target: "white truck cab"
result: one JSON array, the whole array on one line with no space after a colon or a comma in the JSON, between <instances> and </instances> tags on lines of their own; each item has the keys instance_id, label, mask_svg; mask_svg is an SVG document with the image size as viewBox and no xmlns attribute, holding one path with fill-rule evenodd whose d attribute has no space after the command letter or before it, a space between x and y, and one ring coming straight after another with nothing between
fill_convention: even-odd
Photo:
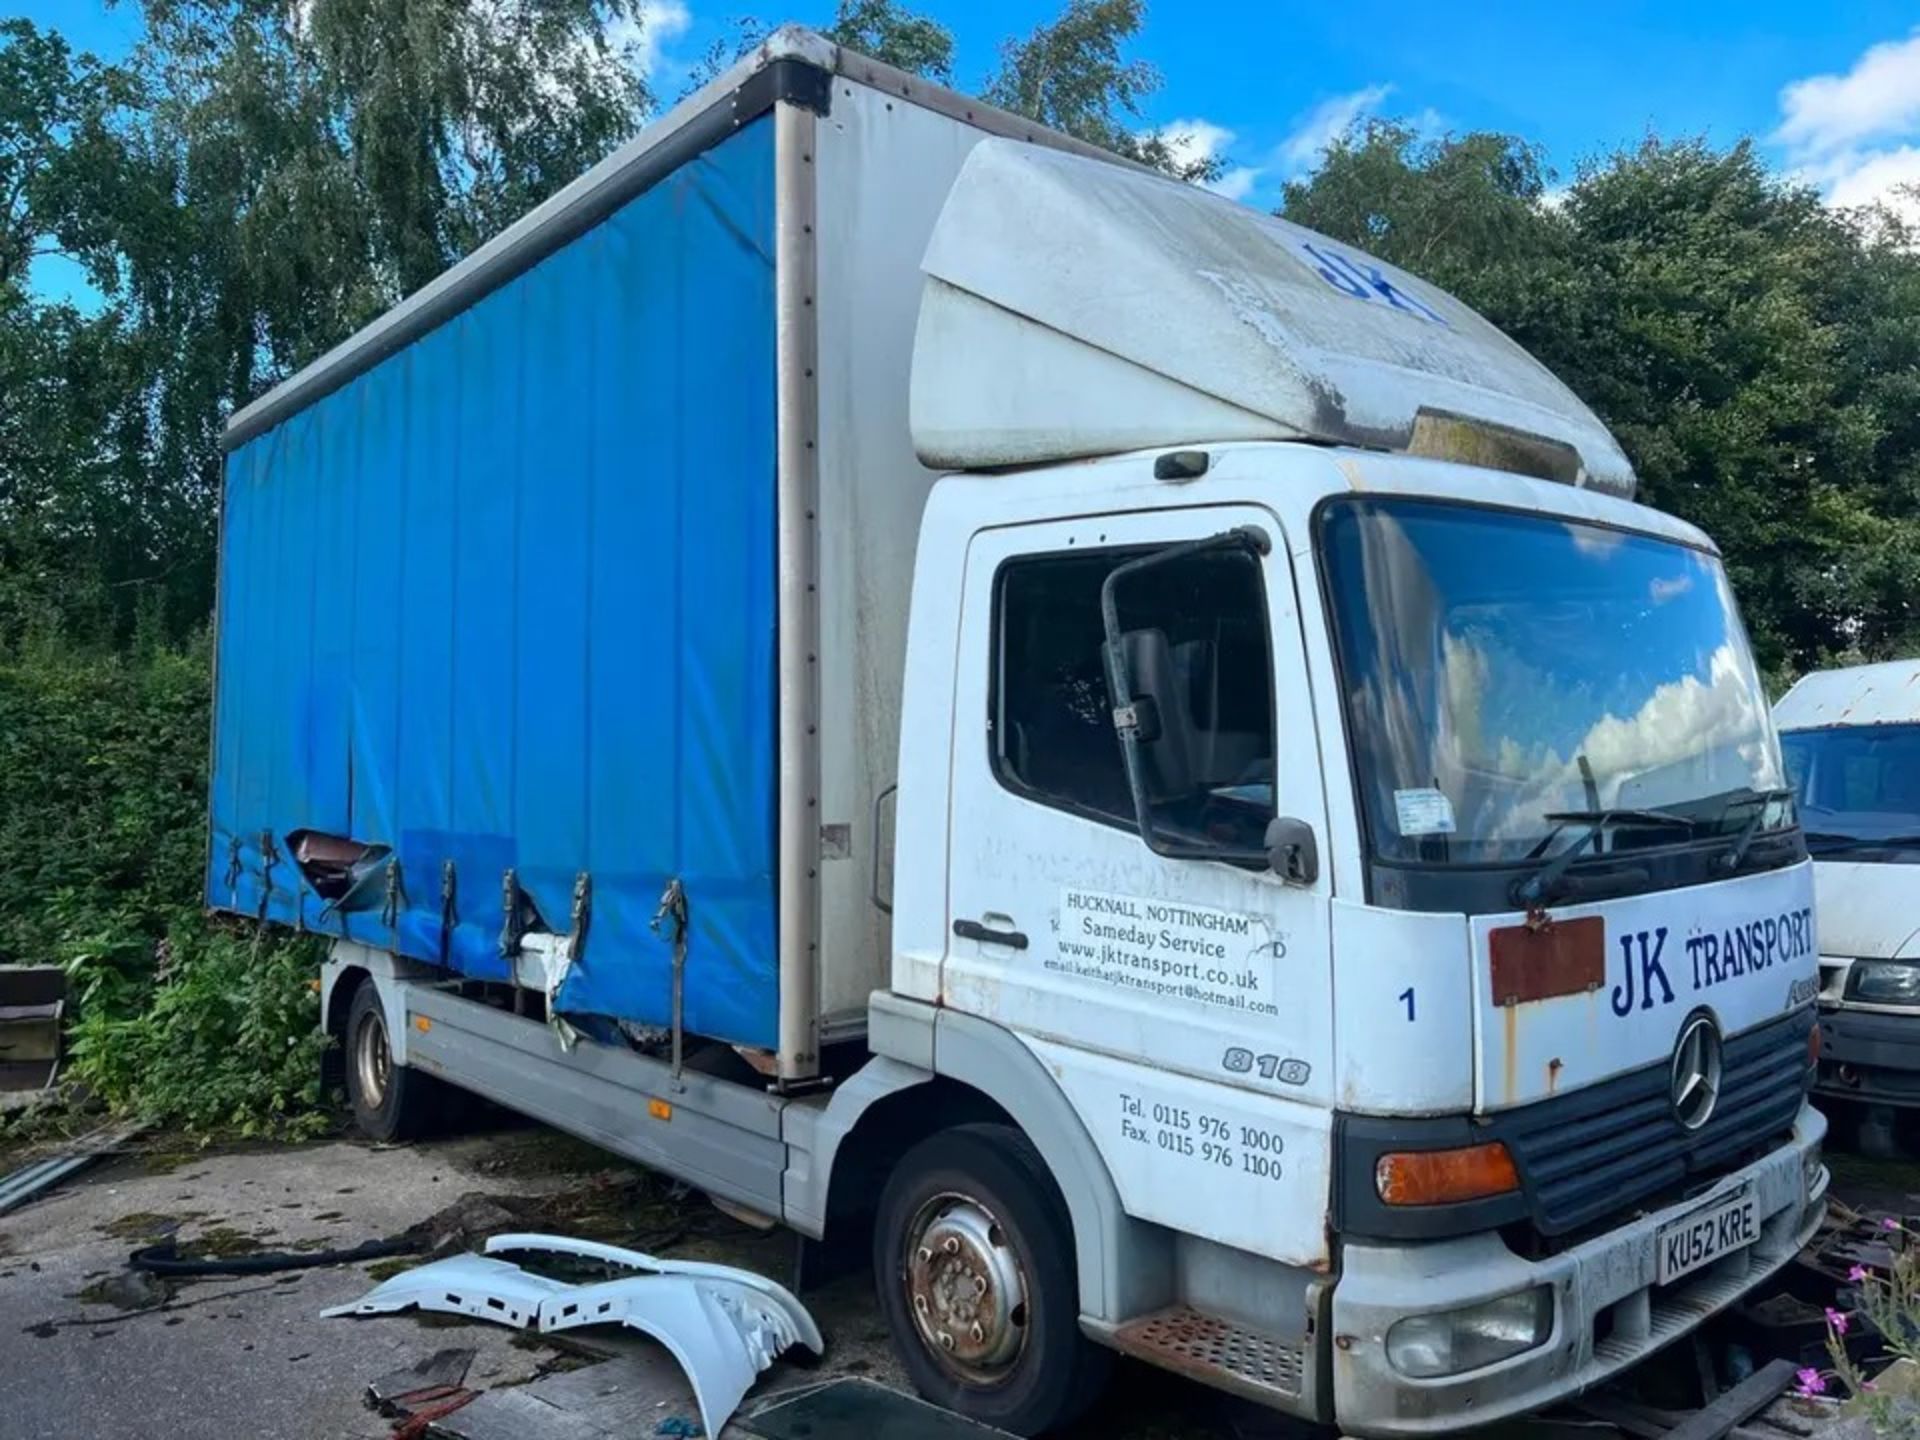
<instances>
[{"instance_id":1,"label":"white truck cab","mask_svg":"<svg viewBox=\"0 0 1920 1440\"><path fill-rule=\"evenodd\" d=\"M1235 444L1169 459L1144 454L1019 477L950 478L934 489L917 564L899 799L894 980L885 1010L933 1030L967 1015L1014 1036L1084 1128L1133 1228L1169 1237L1173 1305L1143 1316L1087 1315L1089 1333L1146 1358L1203 1358L1273 1403L1309 1396L1353 1433L1419 1433L1534 1407L1602 1378L1669 1340L1791 1258L1821 1213L1820 1117L1806 1105L1814 950L1808 866L1783 813L1776 742L1724 575L1704 537L1673 519L1585 489L1433 461L1285 444Z\"/></svg>"},{"instance_id":2,"label":"white truck cab","mask_svg":"<svg viewBox=\"0 0 1920 1440\"><path fill-rule=\"evenodd\" d=\"M209 903L334 936L321 997L360 1124L390 1139L431 1121L440 1084L485 1094L873 1263L878 1300L915 1385L939 1403L1024 1434L1080 1414L1116 1350L1355 1435L1426 1435L1516 1414L1591 1385L1681 1335L1787 1262L1823 1214L1822 1119L1808 1104L1816 975L1811 868L1741 619L1711 540L1633 499L1632 468L1598 419L1541 365L1459 301L1350 247L1149 172L796 31L791 29L385 318L235 417L230 425Z\"/></svg>"},{"instance_id":3,"label":"white truck cab","mask_svg":"<svg viewBox=\"0 0 1920 1440\"><path fill-rule=\"evenodd\" d=\"M1774 715L1814 864L1819 910L1822 1048L1816 1088L1834 1098L1907 1108L1920 1103L1920 883L1920 715L1920 659L1820 671L1804 677L1776 704Z\"/></svg>"}]
</instances>

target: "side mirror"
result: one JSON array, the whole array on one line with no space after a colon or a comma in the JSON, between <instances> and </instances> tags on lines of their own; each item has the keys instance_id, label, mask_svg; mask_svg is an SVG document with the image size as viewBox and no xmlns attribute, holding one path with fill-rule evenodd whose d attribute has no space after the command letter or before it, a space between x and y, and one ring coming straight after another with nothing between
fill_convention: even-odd
<instances>
[{"instance_id":1,"label":"side mirror","mask_svg":"<svg viewBox=\"0 0 1920 1440\"><path fill-rule=\"evenodd\" d=\"M1125 712L1116 716L1116 728L1129 727L1147 796L1153 802L1184 798L1195 790L1190 760L1193 747L1192 725L1183 688L1165 632L1155 628L1123 632L1117 650L1109 646L1109 675L1123 674L1129 699Z\"/></svg>"},{"instance_id":2,"label":"side mirror","mask_svg":"<svg viewBox=\"0 0 1920 1440\"><path fill-rule=\"evenodd\" d=\"M1268 824L1265 837L1271 871L1289 885L1310 886L1316 882L1319 870L1316 838L1313 829L1304 821L1286 817L1277 817Z\"/></svg>"}]
</instances>

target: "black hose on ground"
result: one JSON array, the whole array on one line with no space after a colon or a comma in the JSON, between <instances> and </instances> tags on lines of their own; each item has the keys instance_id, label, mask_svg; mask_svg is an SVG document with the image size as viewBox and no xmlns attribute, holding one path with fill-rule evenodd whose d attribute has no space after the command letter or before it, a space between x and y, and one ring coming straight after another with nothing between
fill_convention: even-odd
<instances>
[{"instance_id":1,"label":"black hose on ground","mask_svg":"<svg viewBox=\"0 0 1920 1440\"><path fill-rule=\"evenodd\" d=\"M180 1257L176 1240L170 1238L133 1252L128 1263L133 1269L168 1277L260 1274L353 1263L418 1252L424 1248L421 1238L412 1234L364 1242L352 1248L304 1252L267 1252L225 1257Z\"/></svg>"}]
</instances>

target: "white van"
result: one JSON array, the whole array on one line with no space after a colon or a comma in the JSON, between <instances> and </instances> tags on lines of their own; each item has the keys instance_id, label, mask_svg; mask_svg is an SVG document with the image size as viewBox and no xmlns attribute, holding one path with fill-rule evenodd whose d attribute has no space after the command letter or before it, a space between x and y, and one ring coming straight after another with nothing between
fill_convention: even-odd
<instances>
[{"instance_id":1,"label":"white van","mask_svg":"<svg viewBox=\"0 0 1920 1440\"><path fill-rule=\"evenodd\" d=\"M1775 721L1815 868L1821 976L1819 1092L1839 1098L1900 1106L1920 1105L1920 658L1819 672L1803 677L1774 708Z\"/></svg>"}]
</instances>

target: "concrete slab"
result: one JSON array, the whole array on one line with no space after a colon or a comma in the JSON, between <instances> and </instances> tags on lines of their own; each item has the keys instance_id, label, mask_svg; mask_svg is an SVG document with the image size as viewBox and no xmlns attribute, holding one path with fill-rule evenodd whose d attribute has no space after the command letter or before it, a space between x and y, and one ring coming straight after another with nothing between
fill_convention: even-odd
<instances>
[{"instance_id":1,"label":"concrete slab","mask_svg":"<svg viewBox=\"0 0 1920 1440\"><path fill-rule=\"evenodd\" d=\"M135 1157L104 1162L0 1221L0 1435L9 1440L151 1440L154 1436L271 1437L275 1440L378 1440L391 1426L361 1403L370 1381L452 1345L476 1350L468 1385L506 1394L562 1367L579 1363L539 1339L491 1325L409 1315L320 1321L318 1311L362 1296L384 1271L376 1264L184 1283L156 1291L124 1266L129 1251L163 1234L216 1249L342 1247L403 1231L474 1192L525 1212L491 1227L572 1233L665 1255L745 1266L791 1283L796 1241L787 1231L757 1232L715 1211L704 1199L535 1127L407 1148L345 1142L145 1160ZM1124 1364L1106 1401L1081 1429L1078 1440L1219 1440L1270 1432L1210 1392L1155 1371ZM828 1357L816 1368L775 1367L749 1397L754 1409L778 1393L850 1375L905 1389L864 1272L850 1272L802 1295L827 1338ZM645 1368L650 1383L625 1399L662 1418L695 1414L690 1388L663 1349L636 1333L598 1328L568 1337ZM582 1395L638 1372L580 1373L580 1380L557 1389ZM487 1408L505 1414L526 1400L499 1400Z\"/></svg>"}]
</instances>

